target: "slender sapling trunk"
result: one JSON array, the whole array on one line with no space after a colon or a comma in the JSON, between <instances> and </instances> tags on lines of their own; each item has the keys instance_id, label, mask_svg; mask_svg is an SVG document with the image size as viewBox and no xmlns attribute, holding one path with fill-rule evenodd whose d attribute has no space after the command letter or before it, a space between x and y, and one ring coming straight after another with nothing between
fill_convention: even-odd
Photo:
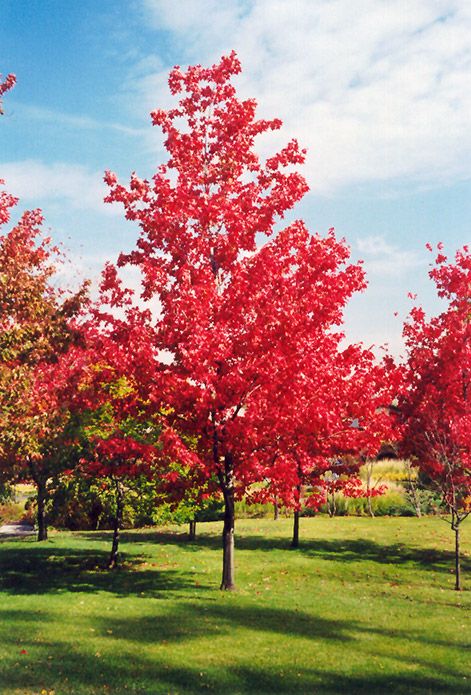
<instances>
[{"instance_id":1,"label":"slender sapling trunk","mask_svg":"<svg viewBox=\"0 0 471 695\"><path fill-rule=\"evenodd\" d=\"M295 493L295 500L297 507L294 513L293 522L293 533L291 545L292 548L299 548L299 525L300 511L301 489L301 485L297 485Z\"/></svg>"},{"instance_id":2,"label":"slender sapling trunk","mask_svg":"<svg viewBox=\"0 0 471 695\"><path fill-rule=\"evenodd\" d=\"M274 517L274 521L278 520L279 516L279 506L277 498L275 497L273 505Z\"/></svg>"},{"instance_id":3,"label":"slender sapling trunk","mask_svg":"<svg viewBox=\"0 0 471 695\"><path fill-rule=\"evenodd\" d=\"M460 551L460 522L461 520L458 515L452 510L452 528L455 533L455 591L461 591L461 574Z\"/></svg>"},{"instance_id":4,"label":"slender sapling trunk","mask_svg":"<svg viewBox=\"0 0 471 695\"><path fill-rule=\"evenodd\" d=\"M42 480L37 480L37 529L38 527L37 541L42 541L47 540L48 532L46 514L45 505L46 507L47 491L46 482Z\"/></svg>"},{"instance_id":5,"label":"slender sapling trunk","mask_svg":"<svg viewBox=\"0 0 471 695\"><path fill-rule=\"evenodd\" d=\"M455 529L455 590L461 591L461 578L460 555L460 527L458 524Z\"/></svg>"},{"instance_id":6,"label":"slender sapling trunk","mask_svg":"<svg viewBox=\"0 0 471 695\"><path fill-rule=\"evenodd\" d=\"M373 470L373 461L367 461L366 466L366 470L367 478L366 476L367 488L367 506L370 517L374 518L375 514L374 513L372 502L372 497L371 492L372 486L371 486Z\"/></svg>"},{"instance_id":7,"label":"slender sapling trunk","mask_svg":"<svg viewBox=\"0 0 471 695\"><path fill-rule=\"evenodd\" d=\"M120 531L122 523L123 509L124 504L123 495L123 491L118 481L115 481L116 493L116 511L114 521L112 545L108 566L109 569L114 569L118 567L119 557L118 549L119 550Z\"/></svg>"}]
</instances>

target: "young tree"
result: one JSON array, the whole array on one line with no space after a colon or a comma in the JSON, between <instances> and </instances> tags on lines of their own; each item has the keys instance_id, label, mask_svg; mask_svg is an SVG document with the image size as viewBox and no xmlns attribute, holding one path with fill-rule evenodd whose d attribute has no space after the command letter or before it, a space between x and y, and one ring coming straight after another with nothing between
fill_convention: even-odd
<instances>
[{"instance_id":1,"label":"young tree","mask_svg":"<svg viewBox=\"0 0 471 695\"><path fill-rule=\"evenodd\" d=\"M91 451L88 459L82 459L81 473L102 481L103 485L113 492L115 505L114 514L112 545L108 565L109 570L117 568L119 563L119 544L126 493L146 477L150 476L152 462L155 457L154 447L136 437L118 430L106 438L100 438L93 441Z\"/></svg>"},{"instance_id":2,"label":"young tree","mask_svg":"<svg viewBox=\"0 0 471 695\"><path fill-rule=\"evenodd\" d=\"M409 455L440 491L445 507L451 515L451 526L455 534L455 589L461 590L460 565L460 526L471 511L471 461L470 452L471 430L471 254L467 246L457 252L454 261L448 261L439 244L439 251L430 275L437 287L438 295L448 303L446 309L436 317L428 319L420 306L413 308L404 327L404 335L407 351L407 362L405 368L405 387L399 403L404 453Z\"/></svg>"},{"instance_id":3,"label":"young tree","mask_svg":"<svg viewBox=\"0 0 471 695\"><path fill-rule=\"evenodd\" d=\"M189 523L188 540L192 541L196 540L196 523L219 514L221 506L221 496L217 481L206 476L201 470L194 467L185 466L175 461L167 461L162 470L157 486L159 497L159 502L168 506L178 523Z\"/></svg>"},{"instance_id":4,"label":"young tree","mask_svg":"<svg viewBox=\"0 0 471 695\"><path fill-rule=\"evenodd\" d=\"M388 377L385 363L377 363L372 352L357 344L341 350L340 342L343 337L341 332L332 332L327 335L318 337L316 354L311 350L308 354L309 364L301 364L270 407L270 412L264 413L257 428L259 432L266 432L266 440L262 442L256 455L271 461L267 469L269 495L282 501L285 507L293 509L294 519L292 547L299 546L299 519L302 506L306 505L315 509L327 501L327 495L343 489L351 495L362 486L356 475L365 456L375 456L383 440L390 434L392 423L387 408L395 382ZM274 426L266 427L270 419L283 424L283 429L273 438Z\"/></svg>"},{"instance_id":5,"label":"young tree","mask_svg":"<svg viewBox=\"0 0 471 695\"><path fill-rule=\"evenodd\" d=\"M36 488L36 497L38 541L46 540L48 535L46 512L46 505L51 489L63 471L72 469L78 460L77 438L79 430L76 399L84 379L83 349L78 347L71 347L67 353L59 354L54 362L44 362L13 371L9 384L11 389L9 402L4 398L0 439L3 449L2 462L3 470L11 480L31 480Z\"/></svg>"},{"instance_id":6,"label":"young tree","mask_svg":"<svg viewBox=\"0 0 471 695\"><path fill-rule=\"evenodd\" d=\"M330 336L342 319L342 309L352 293L364 287L363 271L359 265L348 265L349 248L330 231L325 237L310 234L302 222L297 220L276 233L278 223L308 189L306 182L292 167L304 162L305 153L294 140L275 155L261 162L253 149L255 136L280 127L280 120L256 120L254 99L238 100L231 78L241 70L234 52L209 69L194 65L185 72L176 67L169 76L171 94L182 94L178 106L168 111L153 111L153 123L162 128L169 157L149 182L132 175L129 188L118 183L116 176L108 171L105 179L111 189L107 201L123 203L127 218L139 222L140 234L135 250L119 258L119 265L134 264L143 272L143 300L158 299L159 313L155 323L155 345L165 356L150 386L151 400L166 417L161 442L170 457L217 480L225 503L222 589L234 589L234 499L254 482L267 478L267 459L254 454L269 437L286 436L285 422L278 417L277 399L285 399L284 414L290 411L290 386L295 375L331 367L325 355L331 348ZM196 449L185 444L194 437Z\"/></svg>"},{"instance_id":7,"label":"young tree","mask_svg":"<svg viewBox=\"0 0 471 695\"><path fill-rule=\"evenodd\" d=\"M92 308L89 329L91 336L89 343L93 348L94 360L91 379L85 394L85 407L82 412L81 425L81 459L78 474L99 481L102 487L110 492L114 499L113 540L108 566L111 569L118 567L120 530L122 526L124 506L129 492L135 492L152 477L158 457L156 445L160 432L160 422L149 400L149 385L154 373L153 347L150 341L146 313L125 303L128 293L119 291L112 267L107 267L103 273L100 306ZM118 302L125 311L118 316L112 312Z\"/></svg>"},{"instance_id":8,"label":"young tree","mask_svg":"<svg viewBox=\"0 0 471 695\"><path fill-rule=\"evenodd\" d=\"M83 348L83 332L79 317L86 299L87 282L75 293L57 289L55 279L61 255L48 238L41 235L42 214L37 210L24 213L18 223L0 239L0 454L3 476L9 478L31 478L37 486L38 518L38 540L44 540L47 536L44 508L48 479L65 465L64 446L71 438L70 428L72 423L71 404L76 397L78 380L82 370ZM4 211L17 201L4 196Z\"/></svg>"}]
</instances>

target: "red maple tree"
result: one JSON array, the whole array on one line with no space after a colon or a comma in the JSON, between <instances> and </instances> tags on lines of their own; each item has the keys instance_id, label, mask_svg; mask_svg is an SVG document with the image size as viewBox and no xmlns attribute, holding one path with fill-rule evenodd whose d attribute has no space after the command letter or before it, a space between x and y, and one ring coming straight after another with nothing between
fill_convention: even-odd
<instances>
[{"instance_id":1,"label":"red maple tree","mask_svg":"<svg viewBox=\"0 0 471 695\"><path fill-rule=\"evenodd\" d=\"M399 403L404 451L432 482L441 493L444 505L451 515L451 525L455 535L455 589L461 589L460 568L460 530L462 522L471 512L471 456L470 452L471 432L471 255L467 245L457 252L454 259L449 261L439 246L435 264L429 274L436 285L439 296L447 303L447 308L434 318L427 318L423 308L414 307L404 327L404 335L407 351L407 361L405 369L405 387Z\"/></svg>"},{"instance_id":2,"label":"red maple tree","mask_svg":"<svg viewBox=\"0 0 471 695\"><path fill-rule=\"evenodd\" d=\"M119 258L119 265L134 264L143 272L143 300L158 299L158 314L155 320L155 345L164 356L149 385L149 399L165 417L161 441L167 455L199 471L204 479L216 479L225 502L222 589L234 588L234 501L254 483L269 476L269 459L260 453L266 440L289 437L293 411L300 405L299 391L316 383L316 370L322 369L324 384L335 367L328 354L338 349L343 309L351 294L364 288L364 273L360 265L349 265L349 248L330 231L326 236L311 235L299 219L280 230L279 222L308 189L305 179L293 168L304 161L305 153L294 139L275 155L261 161L254 151L255 136L280 127L280 120L256 120L254 99L238 100L231 78L241 70L234 52L209 69L194 65L185 72L176 67L169 76L171 94L181 94L179 105L168 111L153 111L153 123L163 130L169 158L148 182L133 174L128 188L118 183L116 176L108 171L105 179L111 189L107 201L123 203L127 218L139 222L140 233L136 249ZM319 419L338 418L319 397L316 403ZM306 421L315 406L296 416Z\"/></svg>"},{"instance_id":3,"label":"red maple tree","mask_svg":"<svg viewBox=\"0 0 471 695\"><path fill-rule=\"evenodd\" d=\"M0 239L0 458L2 476L9 479L31 479L37 487L38 529L38 541L47 538L47 529L44 511L48 482L65 464L65 449L70 437L71 401L75 396L83 351L83 333L79 318L86 299L87 282L75 292L69 292L57 287L56 278L62 255L41 232L42 216L39 210L24 212L19 221ZM5 223L9 216L9 210L17 200L4 193L0 200L1 222Z\"/></svg>"},{"instance_id":4,"label":"red maple tree","mask_svg":"<svg viewBox=\"0 0 471 695\"><path fill-rule=\"evenodd\" d=\"M342 332L324 332L321 325L315 344L306 353L306 362L292 372L257 424L258 443L253 454L266 463L267 487L255 491L254 498L280 503L294 512L292 547L299 547L299 517L303 505L317 510L334 491L343 490L349 496L368 495L357 475L360 467L366 458L376 456L383 440L391 438L392 423L388 408L395 386L386 369L386 364L377 362L373 353L358 344L341 349ZM264 441L259 433L265 433Z\"/></svg>"}]
</instances>

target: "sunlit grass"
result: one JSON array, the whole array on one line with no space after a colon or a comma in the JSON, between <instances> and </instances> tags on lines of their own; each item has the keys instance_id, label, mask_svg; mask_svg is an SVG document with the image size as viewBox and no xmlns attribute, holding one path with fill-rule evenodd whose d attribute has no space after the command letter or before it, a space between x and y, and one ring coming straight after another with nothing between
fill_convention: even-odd
<instances>
[{"instance_id":1,"label":"sunlit grass","mask_svg":"<svg viewBox=\"0 0 471 695\"><path fill-rule=\"evenodd\" d=\"M470 692L469 621L471 591L453 592L452 533L440 519L390 518L372 519L347 517L332 519L318 517L301 521L301 549L289 550L290 520L243 520L237 526L237 592L224 594L218 591L221 556L218 523L199 524L197 543L188 543L182 529L124 533L124 568L112 573L103 570L111 541L107 533L55 533L42 545L26 539L0 543L2 618L0 625L0 692L16 694L55 690L55 695L111 693L463 693ZM471 524L463 527L465 552L471 551ZM471 566L467 555L464 580L471 587Z\"/></svg>"}]
</instances>

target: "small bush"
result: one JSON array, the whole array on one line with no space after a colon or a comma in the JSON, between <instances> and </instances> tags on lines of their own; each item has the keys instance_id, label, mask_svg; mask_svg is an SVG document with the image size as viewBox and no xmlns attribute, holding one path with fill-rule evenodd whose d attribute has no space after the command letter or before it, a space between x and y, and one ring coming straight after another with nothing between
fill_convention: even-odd
<instances>
[{"instance_id":1,"label":"small bush","mask_svg":"<svg viewBox=\"0 0 471 695\"><path fill-rule=\"evenodd\" d=\"M99 483L91 479L71 477L63 479L58 483L48 504L47 511L48 523L58 528L66 528L70 530L89 530L108 529L113 527L115 508L115 498L113 492L105 488ZM155 523L156 510L155 495L143 484L139 490L129 490L125 497L122 527L127 528L137 528Z\"/></svg>"},{"instance_id":2,"label":"small bush","mask_svg":"<svg viewBox=\"0 0 471 695\"><path fill-rule=\"evenodd\" d=\"M341 493L338 492L333 495L329 495L329 499L328 502L322 505L319 510L322 513L328 514L330 516L347 516L350 512L350 499L346 497Z\"/></svg>"},{"instance_id":3,"label":"small bush","mask_svg":"<svg viewBox=\"0 0 471 695\"><path fill-rule=\"evenodd\" d=\"M383 495L371 499L371 504L374 516L409 516L413 515L413 511L401 492L397 491L389 491ZM369 515L368 499L365 496L360 498L350 499L348 508L351 515L365 516Z\"/></svg>"},{"instance_id":4,"label":"small bush","mask_svg":"<svg viewBox=\"0 0 471 695\"><path fill-rule=\"evenodd\" d=\"M12 501L0 503L0 523L12 523L22 521L26 519L24 519L25 513L25 509L23 504Z\"/></svg>"},{"instance_id":5,"label":"small bush","mask_svg":"<svg viewBox=\"0 0 471 695\"><path fill-rule=\"evenodd\" d=\"M401 492L397 491L390 491L385 494L374 498L373 497L372 504L373 511L376 516L413 516L414 513L410 505Z\"/></svg>"},{"instance_id":6,"label":"small bush","mask_svg":"<svg viewBox=\"0 0 471 695\"><path fill-rule=\"evenodd\" d=\"M236 517L241 519L250 518L272 518L274 513L273 505L269 504L256 503L252 504L247 503L244 499L236 502L235 507L235 511Z\"/></svg>"}]
</instances>

